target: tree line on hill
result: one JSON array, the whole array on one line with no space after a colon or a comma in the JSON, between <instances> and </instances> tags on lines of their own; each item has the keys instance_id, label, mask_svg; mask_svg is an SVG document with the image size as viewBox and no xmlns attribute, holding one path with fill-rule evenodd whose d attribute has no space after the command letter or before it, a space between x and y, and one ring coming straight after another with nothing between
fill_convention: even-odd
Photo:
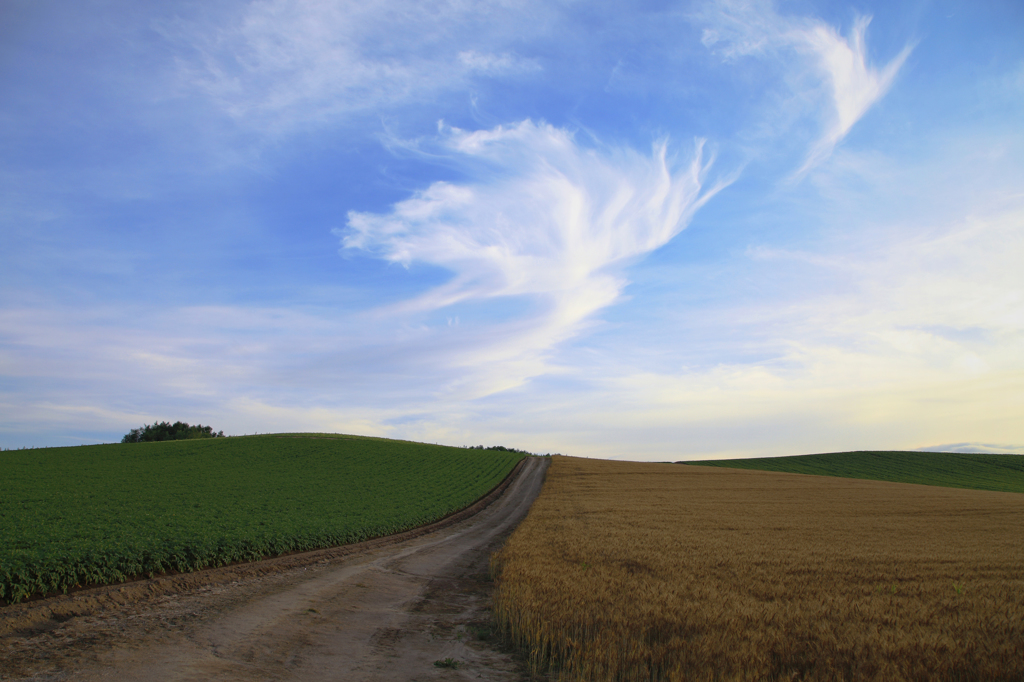
<instances>
[{"instance_id":1,"label":"tree line on hill","mask_svg":"<svg viewBox=\"0 0 1024 682\"><path fill-rule=\"evenodd\" d=\"M532 453L526 450L506 447L501 445L485 447L482 445L477 445L475 446L462 446L468 449L487 450L492 450L509 452L528 455L534 455L537 453ZM551 453L549 453L543 456L551 456ZM560 453L554 453L557 455Z\"/></svg>"},{"instance_id":2,"label":"tree line on hill","mask_svg":"<svg viewBox=\"0 0 1024 682\"><path fill-rule=\"evenodd\" d=\"M487 450L491 450L502 451L529 455L534 454L527 451L514 448L510 448L503 446L490 446L485 448L483 445L478 445L474 446L464 446L468 449Z\"/></svg>"},{"instance_id":3,"label":"tree line on hill","mask_svg":"<svg viewBox=\"0 0 1024 682\"><path fill-rule=\"evenodd\" d=\"M199 424L193 426L179 420L173 424L164 421L132 430L122 438L121 443L155 442L160 441L208 438L225 437L223 431L214 432L212 427Z\"/></svg>"}]
</instances>

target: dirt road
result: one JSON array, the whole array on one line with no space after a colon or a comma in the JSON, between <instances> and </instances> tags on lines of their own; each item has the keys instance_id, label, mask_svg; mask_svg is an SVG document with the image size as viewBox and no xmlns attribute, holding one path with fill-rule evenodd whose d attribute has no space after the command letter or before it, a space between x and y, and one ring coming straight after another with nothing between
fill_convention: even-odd
<instances>
[{"instance_id":1,"label":"dirt road","mask_svg":"<svg viewBox=\"0 0 1024 682\"><path fill-rule=\"evenodd\" d=\"M548 461L530 457L502 495L470 518L421 536L388 545L362 548L341 557L315 553L276 571L229 567L207 572L206 579L179 577L185 588L153 583L92 596L84 592L60 598L60 603L44 608L49 619L0 637L0 679L156 681L187 680L343 680L347 681L520 680L525 676L515 660L491 645L488 558L526 513L540 489ZM457 662L457 668L435 666L448 660ZM39 611L43 604L23 606ZM114 599L125 592L133 597Z\"/></svg>"}]
</instances>

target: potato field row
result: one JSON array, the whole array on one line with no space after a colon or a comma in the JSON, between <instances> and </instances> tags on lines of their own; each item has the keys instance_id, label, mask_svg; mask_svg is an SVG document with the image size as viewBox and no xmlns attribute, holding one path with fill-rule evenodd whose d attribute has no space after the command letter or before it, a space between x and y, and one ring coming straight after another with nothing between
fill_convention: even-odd
<instances>
[{"instance_id":1,"label":"potato field row","mask_svg":"<svg viewBox=\"0 0 1024 682\"><path fill-rule=\"evenodd\" d=\"M359 437L252 436L219 439L7 451L0 454L0 603L15 603L33 595L67 591L75 586L119 582L134 576L175 571L191 571L233 562L351 543L398 532L439 519L472 503L506 478L523 453L469 449Z\"/></svg>"}]
</instances>

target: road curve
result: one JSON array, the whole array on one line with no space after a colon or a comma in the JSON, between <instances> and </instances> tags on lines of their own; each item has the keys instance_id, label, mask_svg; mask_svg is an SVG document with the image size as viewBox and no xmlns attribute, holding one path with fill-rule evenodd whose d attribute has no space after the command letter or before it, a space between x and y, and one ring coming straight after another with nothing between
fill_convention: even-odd
<instances>
[{"instance_id":1,"label":"road curve","mask_svg":"<svg viewBox=\"0 0 1024 682\"><path fill-rule=\"evenodd\" d=\"M237 579L108 606L88 615L69 618L45 631L0 636L0 679L116 681L269 680L344 681L519 680L525 677L516 660L487 644L490 587L486 577L489 556L525 515L541 489L548 460L529 457L499 498L471 517L423 535L338 556L327 555L311 565L296 565L271 574L239 574ZM458 663L457 669L433 665L448 659Z\"/></svg>"}]
</instances>

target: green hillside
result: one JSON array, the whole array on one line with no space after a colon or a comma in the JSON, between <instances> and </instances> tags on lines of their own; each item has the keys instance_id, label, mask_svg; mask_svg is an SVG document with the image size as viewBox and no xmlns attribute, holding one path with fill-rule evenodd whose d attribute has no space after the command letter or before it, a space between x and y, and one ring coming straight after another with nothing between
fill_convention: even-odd
<instances>
[{"instance_id":1,"label":"green hillside","mask_svg":"<svg viewBox=\"0 0 1024 682\"><path fill-rule=\"evenodd\" d=\"M17 602L33 594L65 591L77 585L118 582L132 576L176 570L185 571L296 551L340 545L398 532L437 520L474 502L503 480L524 454L504 451L469 449L373 438L311 434L282 434L208 439L24 450L0 452L0 601Z\"/></svg>"},{"instance_id":2,"label":"green hillside","mask_svg":"<svg viewBox=\"0 0 1024 682\"><path fill-rule=\"evenodd\" d=\"M1024 492L1024 456L963 453L941 453L909 451L859 451L782 457L724 460L690 461L684 464L807 474L987 490L1013 492Z\"/></svg>"}]
</instances>

